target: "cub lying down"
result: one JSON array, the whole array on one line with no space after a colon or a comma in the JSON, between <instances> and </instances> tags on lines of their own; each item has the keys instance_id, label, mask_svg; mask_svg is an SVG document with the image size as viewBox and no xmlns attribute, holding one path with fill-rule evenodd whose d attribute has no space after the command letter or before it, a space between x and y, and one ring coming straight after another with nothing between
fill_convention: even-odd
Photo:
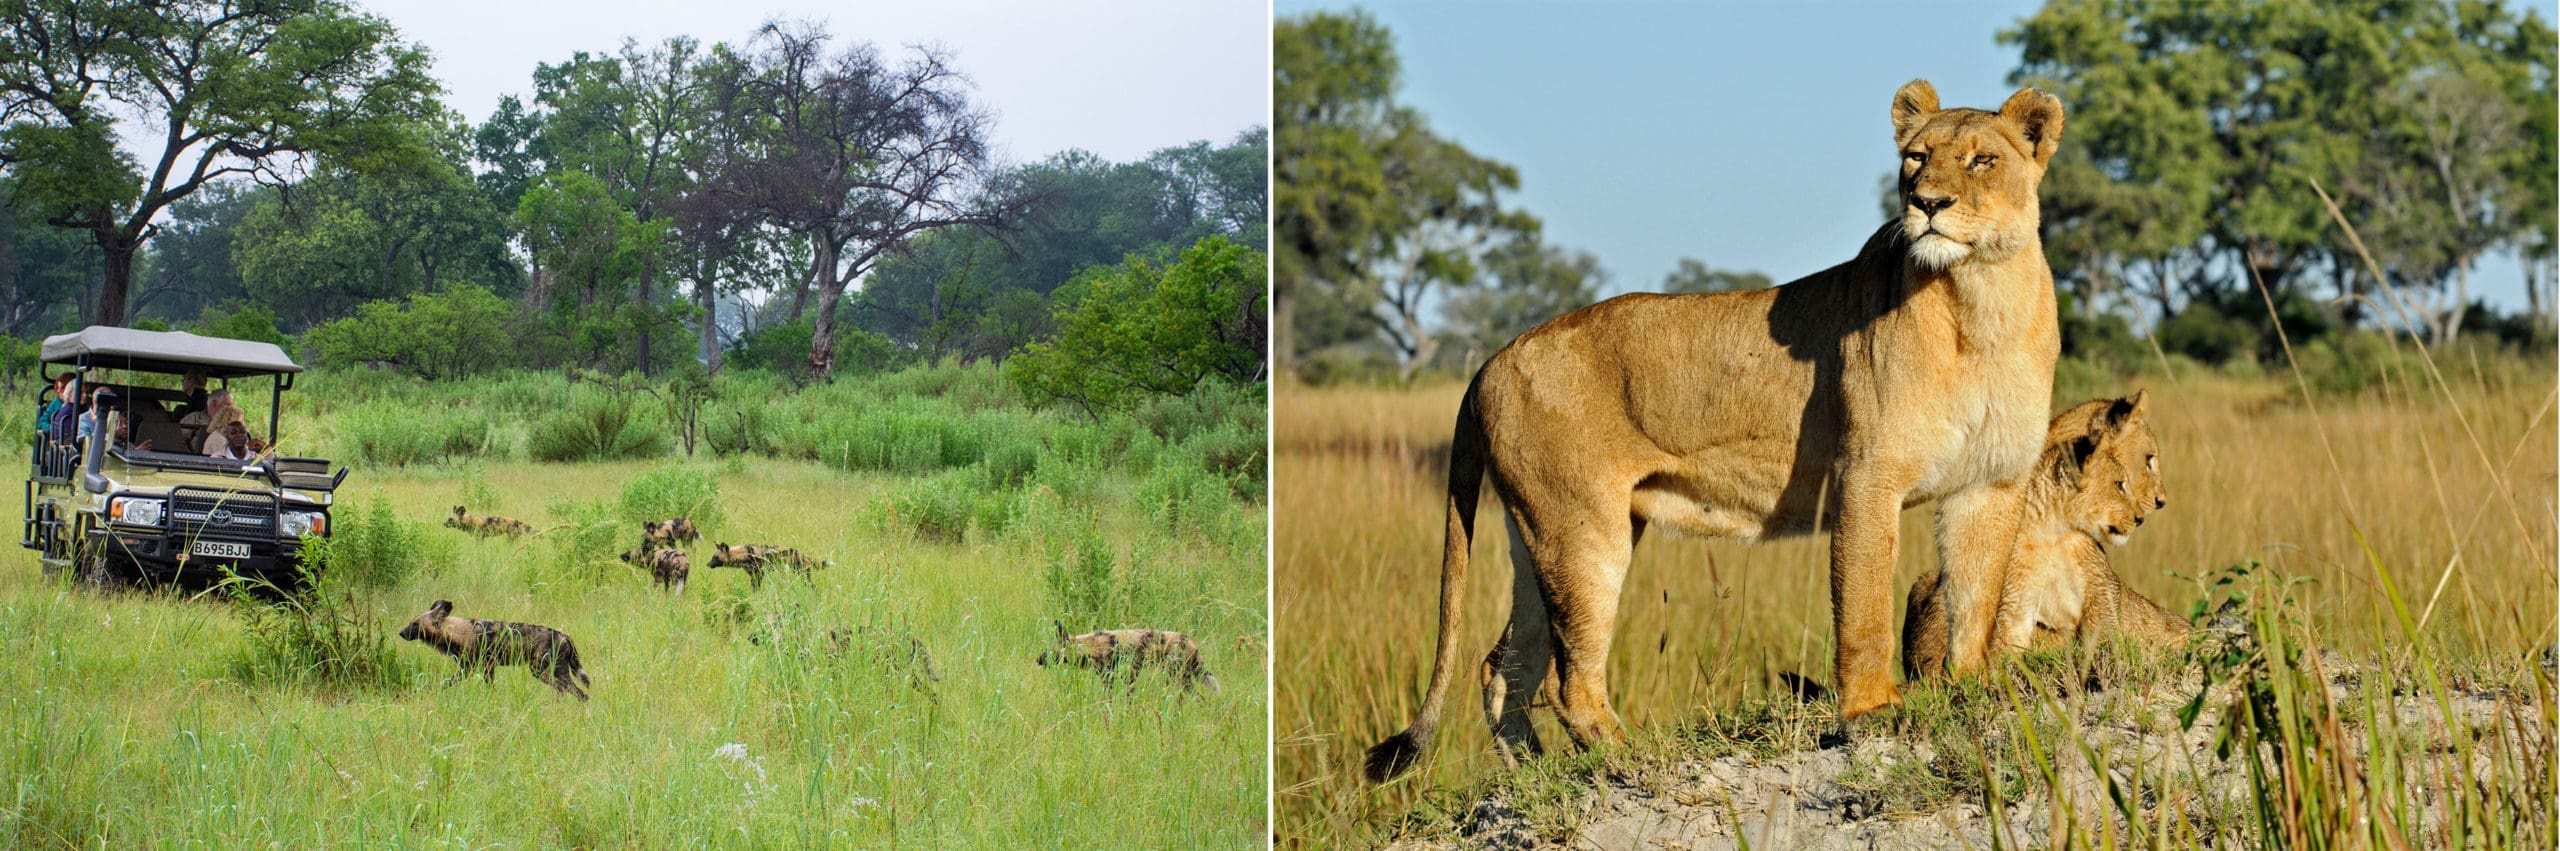
<instances>
[{"instance_id":1,"label":"cub lying down","mask_svg":"<svg viewBox=\"0 0 2560 851\"><path fill-rule=\"evenodd\" d=\"M2159 476L2156 443L2147 423L2147 397L2139 391L2130 397L2082 402L2054 418L2026 491L2022 520L1994 625L1991 653L2024 648L2041 639L2075 638L2085 645L2117 632L2149 639L2176 637L2191 630L2187 622L2125 587L2107 558L2106 544L2122 545L2151 512L2165 506L2165 488ZM1908 595L1902 645L1905 676L1916 678L1944 670L1949 625L1940 600L1940 573L1932 572L1917 579Z\"/></svg>"}]
</instances>

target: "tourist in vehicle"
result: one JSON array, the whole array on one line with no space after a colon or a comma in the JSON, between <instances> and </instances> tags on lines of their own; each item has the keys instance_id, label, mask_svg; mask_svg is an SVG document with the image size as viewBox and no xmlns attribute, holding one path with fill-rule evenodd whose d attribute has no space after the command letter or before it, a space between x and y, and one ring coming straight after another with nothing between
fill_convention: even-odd
<instances>
[{"instance_id":1,"label":"tourist in vehicle","mask_svg":"<svg viewBox=\"0 0 2560 851\"><path fill-rule=\"evenodd\" d=\"M75 374L67 373L72 379L62 382L60 396L61 403L52 409L50 434L56 443L70 443L74 440L81 409L79 403L84 384Z\"/></svg>"},{"instance_id":2,"label":"tourist in vehicle","mask_svg":"<svg viewBox=\"0 0 2560 851\"><path fill-rule=\"evenodd\" d=\"M266 448L264 443L249 435L244 420L234 417L226 420L223 426L207 437L204 453L209 457L237 460L253 460Z\"/></svg>"},{"instance_id":3,"label":"tourist in vehicle","mask_svg":"<svg viewBox=\"0 0 2560 851\"><path fill-rule=\"evenodd\" d=\"M39 396L39 410L35 422L37 434L49 439L54 432L54 423L57 410L67 404L73 373L65 372L51 380Z\"/></svg>"}]
</instances>

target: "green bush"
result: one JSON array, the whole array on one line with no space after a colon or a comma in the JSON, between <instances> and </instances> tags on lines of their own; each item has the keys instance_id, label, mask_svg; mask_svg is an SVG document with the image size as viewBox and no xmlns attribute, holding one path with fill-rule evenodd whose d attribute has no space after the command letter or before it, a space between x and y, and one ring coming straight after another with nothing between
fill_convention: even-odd
<instances>
[{"instance_id":1,"label":"green bush","mask_svg":"<svg viewBox=\"0 0 2560 851\"><path fill-rule=\"evenodd\" d=\"M577 393L568 409L556 411L536 419L528 439L528 451L536 460L559 462L653 458L668 455L674 443L662 425L647 416L651 406L637 405L632 400L601 393Z\"/></svg>"},{"instance_id":2,"label":"green bush","mask_svg":"<svg viewBox=\"0 0 2560 851\"><path fill-rule=\"evenodd\" d=\"M524 573L530 587L541 591L544 585L559 584L590 587L638 574L618 560L620 553L637 541L637 531L623 518L617 506L596 500L554 504L550 512L564 521L560 526L546 531L543 538L550 546L550 557L541 569Z\"/></svg>"},{"instance_id":3,"label":"green bush","mask_svg":"<svg viewBox=\"0 0 2560 851\"><path fill-rule=\"evenodd\" d=\"M481 287L460 284L440 293L416 293L403 302L385 300L364 303L354 315L315 326L304 337L311 356L320 363L341 366L371 363L388 365L408 373L429 378L455 378L483 372L511 362L518 348L509 331L517 316L517 306Z\"/></svg>"},{"instance_id":4,"label":"green bush","mask_svg":"<svg viewBox=\"0 0 2560 851\"><path fill-rule=\"evenodd\" d=\"M387 500L377 488L360 509L342 503L330 519L332 526L328 538L307 540L304 555L306 569L317 560L352 588L376 590L396 588L432 563L451 559L454 538L430 537L426 524L398 519Z\"/></svg>"},{"instance_id":5,"label":"green bush","mask_svg":"<svg viewBox=\"0 0 2560 851\"><path fill-rule=\"evenodd\" d=\"M373 402L354 407L337 416L339 443L335 448L337 455L348 462L374 466L402 466L427 463L448 458L466 458L484 455L491 447L491 425L489 418L476 412L445 407L421 408L405 402Z\"/></svg>"},{"instance_id":6,"label":"green bush","mask_svg":"<svg viewBox=\"0 0 2560 851\"><path fill-rule=\"evenodd\" d=\"M1021 488L1032 480L1039 462L1038 444L1028 440L1012 440L1003 443L988 451L982 466L985 487L992 491L1003 491Z\"/></svg>"},{"instance_id":7,"label":"green bush","mask_svg":"<svg viewBox=\"0 0 2560 851\"><path fill-rule=\"evenodd\" d=\"M646 472L627 482L622 491L619 506L622 520L631 525L683 517L689 519L705 534L711 534L726 522L717 480L701 467L669 465Z\"/></svg>"},{"instance_id":8,"label":"green bush","mask_svg":"<svg viewBox=\"0 0 2560 851\"><path fill-rule=\"evenodd\" d=\"M978 508L975 484L979 475L967 470L954 470L929 478L913 481L888 502L891 525L911 531L919 539L938 543L957 544L962 542Z\"/></svg>"},{"instance_id":9,"label":"green bush","mask_svg":"<svg viewBox=\"0 0 2560 851\"><path fill-rule=\"evenodd\" d=\"M1233 487L1226 478L1205 468L1196 454L1186 451L1172 452L1151 471L1131 498L1136 506L1165 529L1191 532L1213 537L1221 536L1229 530L1235 510Z\"/></svg>"},{"instance_id":10,"label":"green bush","mask_svg":"<svg viewBox=\"0 0 2560 851\"><path fill-rule=\"evenodd\" d=\"M242 638L229 663L233 677L247 684L308 687L326 691L394 690L405 686L413 670L403 665L388 641L395 629L356 602L352 590L371 572L396 572L399 568L363 561L380 554L363 552L374 545L364 538L344 543L311 536L303 541L302 559L309 583L302 593L287 595L235 575L223 585L242 626ZM377 527L393 538L403 534L395 519Z\"/></svg>"},{"instance_id":11,"label":"green bush","mask_svg":"<svg viewBox=\"0 0 2560 851\"><path fill-rule=\"evenodd\" d=\"M1259 423L1249 426L1230 422L1195 435L1181 447L1183 451L1198 459L1203 468L1224 478L1237 498L1258 502L1265 498L1268 469L1268 444Z\"/></svg>"}]
</instances>

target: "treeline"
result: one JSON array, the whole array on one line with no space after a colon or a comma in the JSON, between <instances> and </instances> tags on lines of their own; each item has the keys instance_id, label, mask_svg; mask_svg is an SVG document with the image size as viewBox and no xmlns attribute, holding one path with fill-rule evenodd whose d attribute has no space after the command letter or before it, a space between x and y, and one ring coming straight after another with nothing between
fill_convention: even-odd
<instances>
[{"instance_id":1,"label":"treeline","mask_svg":"<svg viewBox=\"0 0 2560 851\"><path fill-rule=\"evenodd\" d=\"M422 51L381 20L332 0L287 0L244 7L202 0L98 12L88 0L35 0L0 12L0 325L22 340L95 323L182 328L291 343L326 365L368 364L440 379L509 366L655 374L696 362L715 372L732 361L805 379L954 358L1001 360L1034 341L1060 340L1093 283L1199 252L1258 269L1266 246L1266 131L1167 148L1130 163L1070 150L1017 166L990 155L991 116L947 53L840 39L815 24L772 22L736 45L679 37L537 65L526 96L509 96L477 125L443 105ZM1259 271L1218 281L1249 295L1199 303L1232 312L1150 317L1216 337L1259 326ZM169 144L156 164L119 149L113 141L116 116ZM1259 356L1217 370L1232 382L1259 374Z\"/></svg>"},{"instance_id":2,"label":"treeline","mask_svg":"<svg viewBox=\"0 0 2560 851\"><path fill-rule=\"evenodd\" d=\"M2050 90L2071 107L2067 141L2043 182L2043 238L2064 296L2067 350L2117 370L2176 354L2210 364L2271 363L2282 356L2279 326L2297 347L2318 342L2326 352L2376 351L2357 335L2398 328L2441 346L2470 334L2541 351L2552 345L2555 163L2554 31L2539 12L2494 2L2055 0L1997 37L2021 52L2010 82ZM1600 297L1607 275L1593 256L1542 242L1536 217L1505 202L1519 174L1433 134L1423 113L1397 99L1400 69L1390 32L1356 11L1283 18L1275 29L1275 354L1282 366L1311 381L1410 376L1423 369L1467 370L1523 329ZM2504 315L2474 296L2473 274L2482 258L2504 253L2522 260L2527 309ZM1661 283L1631 288L1694 292L1770 286L1769 276L1685 259ZM1885 216L1897 205L1886 178Z\"/></svg>"}]
</instances>

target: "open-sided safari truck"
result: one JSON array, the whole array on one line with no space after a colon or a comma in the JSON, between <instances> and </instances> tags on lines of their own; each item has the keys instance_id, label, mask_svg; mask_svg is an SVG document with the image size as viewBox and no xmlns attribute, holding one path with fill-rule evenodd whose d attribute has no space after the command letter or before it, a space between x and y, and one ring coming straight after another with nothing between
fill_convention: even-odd
<instances>
[{"instance_id":1,"label":"open-sided safari truck","mask_svg":"<svg viewBox=\"0 0 2560 851\"><path fill-rule=\"evenodd\" d=\"M269 379L267 437L275 438L281 395L303 369L274 344L112 327L94 327L45 339L40 353L44 364L70 366L115 394L92 438L83 442L36 437L26 487L26 512L22 546L36 550L49 576L71 568L84 580L110 585L140 582L196 585L221 580L227 571L293 590L304 582L299 556L302 535L328 536L331 499L348 471L329 474L327 460L265 454L243 461L197 454L204 436L182 416L190 401L185 392L151 385L178 385L180 376L195 372L222 389ZM130 444L114 437L129 416Z\"/></svg>"}]
</instances>

